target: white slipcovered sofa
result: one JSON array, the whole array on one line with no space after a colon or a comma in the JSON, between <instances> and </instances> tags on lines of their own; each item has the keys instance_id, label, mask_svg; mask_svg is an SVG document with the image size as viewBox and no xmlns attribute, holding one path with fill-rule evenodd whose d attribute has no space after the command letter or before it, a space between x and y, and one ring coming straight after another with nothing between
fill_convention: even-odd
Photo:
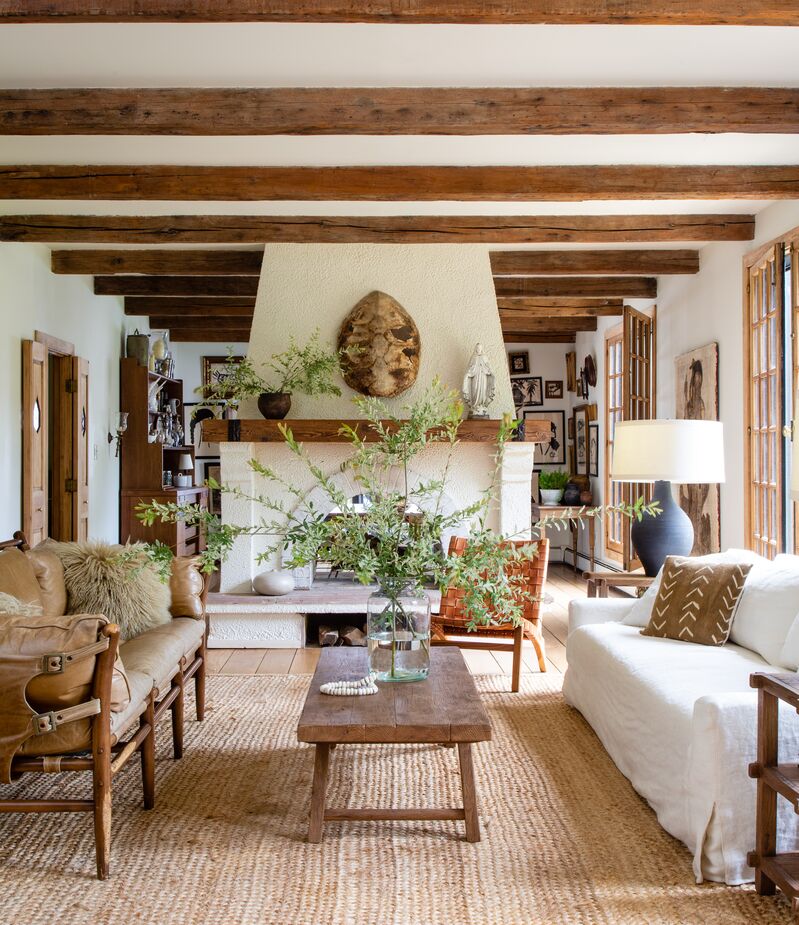
<instances>
[{"instance_id":1,"label":"white slipcovered sofa","mask_svg":"<svg viewBox=\"0 0 799 925\"><path fill-rule=\"evenodd\" d=\"M647 624L659 583L655 583L640 600L600 599L573 600L569 611L568 668L564 682L565 700L583 714L622 773L653 808L661 825L692 851L695 878L737 884L753 880L753 870L746 864L746 853L754 848L755 812L755 782L748 777L748 764L755 759L757 695L749 686L749 676L756 671L783 673L799 669L799 556L779 556L773 563L746 551L734 550L704 558L709 561L747 561L753 563L733 623L730 642L720 648L640 635L640 629ZM787 706L780 714L780 760L799 761L799 716ZM799 849L799 818L785 801L779 800L779 850Z\"/></svg>"}]
</instances>

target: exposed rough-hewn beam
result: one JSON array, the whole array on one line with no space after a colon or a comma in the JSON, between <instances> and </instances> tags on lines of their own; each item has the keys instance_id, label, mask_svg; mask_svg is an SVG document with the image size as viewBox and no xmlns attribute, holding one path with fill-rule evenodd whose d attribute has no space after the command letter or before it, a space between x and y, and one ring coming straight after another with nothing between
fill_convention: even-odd
<instances>
[{"instance_id":1,"label":"exposed rough-hewn beam","mask_svg":"<svg viewBox=\"0 0 799 925\"><path fill-rule=\"evenodd\" d=\"M496 294L499 298L530 297L539 298L553 296L558 296L566 298L605 297L640 298L655 298L657 293L657 280L653 278L621 277L524 277L520 278L500 277L495 279Z\"/></svg>"},{"instance_id":2,"label":"exposed rough-hewn beam","mask_svg":"<svg viewBox=\"0 0 799 925\"><path fill-rule=\"evenodd\" d=\"M214 296L256 296L259 281L258 277L184 277L119 275L121 276L95 276L94 289L96 295L135 296L171 296L175 297Z\"/></svg>"},{"instance_id":3,"label":"exposed rough-hewn beam","mask_svg":"<svg viewBox=\"0 0 799 925\"><path fill-rule=\"evenodd\" d=\"M701 132L799 133L799 89L754 87L454 88L336 88L170 88L0 89L0 134L39 135L99 134L104 135L304 135L353 134L384 135L651 134Z\"/></svg>"},{"instance_id":4,"label":"exposed rough-hewn beam","mask_svg":"<svg viewBox=\"0 0 799 925\"><path fill-rule=\"evenodd\" d=\"M608 165L531 167L527 166L388 166L306 167L135 165L0 165L0 199L212 201L530 201L778 199L799 198L799 166L711 166Z\"/></svg>"},{"instance_id":5,"label":"exposed rough-hewn beam","mask_svg":"<svg viewBox=\"0 0 799 925\"><path fill-rule=\"evenodd\" d=\"M98 275L127 274L220 276L233 275L256 276L260 275L263 251L207 250L162 250L73 250L53 251L51 257L51 268L54 273Z\"/></svg>"},{"instance_id":6,"label":"exposed rough-hewn beam","mask_svg":"<svg viewBox=\"0 0 799 925\"><path fill-rule=\"evenodd\" d=\"M164 328L180 330L205 330L217 328L223 331L230 331L249 330L252 322L252 314L248 317L233 317L225 316L221 311L217 316L174 317L170 314L150 315L150 324L152 328L159 329Z\"/></svg>"},{"instance_id":7,"label":"exposed rough-hewn beam","mask_svg":"<svg viewBox=\"0 0 799 925\"><path fill-rule=\"evenodd\" d=\"M546 333L553 330L566 332L573 331L597 331L597 317L531 318L512 320L501 319L502 330L510 332L521 331Z\"/></svg>"},{"instance_id":8,"label":"exposed rough-hewn beam","mask_svg":"<svg viewBox=\"0 0 799 925\"><path fill-rule=\"evenodd\" d=\"M172 325L162 325L170 330L170 340L174 342L209 342L230 344L239 342L248 343L250 336L250 326L234 329L224 328L218 325L207 327L176 327Z\"/></svg>"},{"instance_id":9,"label":"exposed rough-hewn beam","mask_svg":"<svg viewBox=\"0 0 799 925\"><path fill-rule=\"evenodd\" d=\"M166 216L62 215L0 215L0 241L100 244L392 243L486 243L491 244L746 241L754 239L754 216L737 214L679 215L448 216L236 216L190 215Z\"/></svg>"},{"instance_id":10,"label":"exposed rough-hewn beam","mask_svg":"<svg viewBox=\"0 0 799 925\"><path fill-rule=\"evenodd\" d=\"M557 3L547 0L375 0L343 2L335 0L194 0L63 0L4 0L0 5L0 22L18 23L90 22L271 22L318 23L453 23L476 24L576 24L727 25L789 26L799 24L799 15L794 0L706 0L702 3L674 0L666 4L658 0L573 0Z\"/></svg>"},{"instance_id":11,"label":"exposed rough-hewn beam","mask_svg":"<svg viewBox=\"0 0 799 925\"><path fill-rule=\"evenodd\" d=\"M577 340L575 332L570 332L542 334L531 332L503 332L503 339L505 343L573 343Z\"/></svg>"},{"instance_id":12,"label":"exposed rough-hewn beam","mask_svg":"<svg viewBox=\"0 0 799 925\"><path fill-rule=\"evenodd\" d=\"M623 314L623 307L620 299L618 308L614 307L602 308L577 308L553 306L522 309L500 309L500 318L511 320L517 318L525 318L536 319L545 318L554 319L572 317L594 317L619 316Z\"/></svg>"},{"instance_id":13,"label":"exposed rough-hewn beam","mask_svg":"<svg viewBox=\"0 0 799 925\"><path fill-rule=\"evenodd\" d=\"M224 326L234 326L251 323L254 313L254 308L226 307L197 307L192 299L175 299L175 302L187 303L187 308L183 309L179 307L162 308L146 312L134 312L126 310L126 314L148 314L151 319L168 320L176 324L188 325L194 323L205 325L218 322Z\"/></svg>"},{"instance_id":14,"label":"exposed rough-hewn beam","mask_svg":"<svg viewBox=\"0 0 799 925\"><path fill-rule=\"evenodd\" d=\"M202 312L206 309L214 309L214 314L237 310L244 316L252 315L255 304L255 297L210 297L200 296L191 298L162 296L134 296L125 298L125 315L139 315L160 314L164 315L193 314L197 312Z\"/></svg>"},{"instance_id":15,"label":"exposed rough-hewn beam","mask_svg":"<svg viewBox=\"0 0 799 925\"><path fill-rule=\"evenodd\" d=\"M588 298L574 299L550 297L546 298L536 298L532 297L524 298L498 298L498 309L503 310L538 310L551 311L556 313L563 309L570 309L582 313L588 314L595 311L622 311L624 302L622 298Z\"/></svg>"},{"instance_id":16,"label":"exposed rough-hewn beam","mask_svg":"<svg viewBox=\"0 0 799 925\"><path fill-rule=\"evenodd\" d=\"M492 252L490 256L492 271L495 276L531 276L605 273L646 275L693 274L699 271L699 251L690 250L571 250L567 251L518 251Z\"/></svg>"}]
</instances>

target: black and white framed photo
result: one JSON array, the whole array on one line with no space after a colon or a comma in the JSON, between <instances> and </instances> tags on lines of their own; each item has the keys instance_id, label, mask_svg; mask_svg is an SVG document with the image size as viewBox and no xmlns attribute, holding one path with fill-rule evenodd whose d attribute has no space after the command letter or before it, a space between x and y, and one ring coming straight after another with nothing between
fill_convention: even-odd
<instances>
[{"instance_id":1,"label":"black and white framed photo","mask_svg":"<svg viewBox=\"0 0 799 925\"><path fill-rule=\"evenodd\" d=\"M210 403L193 402L183 404L184 424L184 440L187 445L193 445L195 449L195 456L199 458L219 457L220 450L217 442L202 441L202 421L206 420L221 419L226 406L224 402Z\"/></svg>"},{"instance_id":2,"label":"black and white framed photo","mask_svg":"<svg viewBox=\"0 0 799 925\"><path fill-rule=\"evenodd\" d=\"M511 375L524 374L529 374L529 351L521 351L519 352L509 352L508 356L510 373Z\"/></svg>"},{"instance_id":3,"label":"black and white framed photo","mask_svg":"<svg viewBox=\"0 0 799 925\"><path fill-rule=\"evenodd\" d=\"M514 407L520 409L529 406L534 407L543 405L542 377L538 376L526 376L511 379Z\"/></svg>"},{"instance_id":4,"label":"black and white framed photo","mask_svg":"<svg viewBox=\"0 0 799 925\"><path fill-rule=\"evenodd\" d=\"M581 406L574 409L574 433L575 455L575 475L588 475L588 445L589 433L588 435L589 421L588 406Z\"/></svg>"},{"instance_id":5,"label":"black and white framed photo","mask_svg":"<svg viewBox=\"0 0 799 925\"><path fill-rule=\"evenodd\" d=\"M210 389L215 389L218 397L222 397L219 390L224 386L226 379L230 377L232 367L242 362L244 356L233 355L229 356L202 356L202 375L203 395L209 395Z\"/></svg>"},{"instance_id":6,"label":"black and white framed photo","mask_svg":"<svg viewBox=\"0 0 799 925\"><path fill-rule=\"evenodd\" d=\"M565 433L566 421L565 410L532 410L524 409L523 414L525 420L546 421L550 423L551 429L550 442L536 445L535 454L535 461L537 465L565 465L566 457L566 437Z\"/></svg>"},{"instance_id":7,"label":"black and white framed photo","mask_svg":"<svg viewBox=\"0 0 799 925\"><path fill-rule=\"evenodd\" d=\"M545 388L544 395L546 400L552 400L563 399L564 391L564 385L563 380L547 380L545 383Z\"/></svg>"},{"instance_id":8,"label":"black and white framed photo","mask_svg":"<svg viewBox=\"0 0 799 925\"><path fill-rule=\"evenodd\" d=\"M589 476L598 477L599 473L599 425L592 422L589 426L588 458L589 462Z\"/></svg>"}]
</instances>

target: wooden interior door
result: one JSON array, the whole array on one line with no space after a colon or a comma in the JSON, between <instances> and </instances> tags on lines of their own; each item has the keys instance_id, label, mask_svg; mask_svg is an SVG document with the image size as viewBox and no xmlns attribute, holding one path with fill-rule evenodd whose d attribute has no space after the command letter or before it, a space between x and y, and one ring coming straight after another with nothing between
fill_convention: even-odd
<instances>
[{"instance_id":1,"label":"wooden interior door","mask_svg":"<svg viewBox=\"0 0 799 925\"><path fill-rule=\"evenodd\" d=\"M73 389L72 394L72 482L69 487L74 487L72 510L72 538L80 543L88 538L89 484L89 361L79 357L71 357Z\"/></svg>"},{"instance_id":2,"label":"wooden interior door","mask_svg":"<svg viewBox=\"0 0 799 925\"><path fill-rule=\"evenodd\" d=\"M622 419L626 421L647 420L656 418L656 309L650 316L625 305L623 314L622 347ZM640 567L640 562L635 555L630 538L630 522L625 520L623 534L623 562L625 570L633 570ZM648 501L652 495L650 484L623 484L622 497L629 505L643 495Z\"/></svg>"},{"instance_id":3,"label":"wooden interior door","mask_svg":"<svg viewBox=\"0 0 799 925\"><path fill-rule=\"evenodd\" d=\"M22 477L22 528L30 545L36 545L48 537L47 489L48 483L48 353L45 345L31 340L22 340L22 436L23 454Z\"/></svg>"}]
</instances>

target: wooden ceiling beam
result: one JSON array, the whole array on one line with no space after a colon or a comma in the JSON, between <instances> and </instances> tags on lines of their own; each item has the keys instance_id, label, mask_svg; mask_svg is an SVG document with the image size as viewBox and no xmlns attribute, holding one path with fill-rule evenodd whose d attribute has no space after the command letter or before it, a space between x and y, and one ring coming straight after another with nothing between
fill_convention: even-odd
<instances>
[{"instance_id":1,"label":"wooden ceiling beam","mask_svg":"<svg viewBox=\"0 0 799 925\"><path fill-rule=\"evenodd\" d=\"M131 296L213 297L242 296L256 296L259 282L258 277L184 277L119 275L121 276L97 276L94 280L94 292L98 295Z\"/></svg>"},{"instance_id":2,"label":"wooden ceiling beam","mask_svg":"<svg viewBox=\"0 0 799 925\"><path fill-rule=\"evenodd\" d=\"M511 320L518 318L538 319L543 318L554 319L574 317L581 318L615 316L621 316L623 312L623 307L620 302L619 307L586 309L552 306L546 308L512 309L500 309L500 318Z\"/></svg>"},{"instance_id":3,"label":"wooden ceiling beam","mask_svg":"<svg viewBox=\"0 0 799 925\"><path fill-rule=\"evenodd\" d=\"M573 331L597 331L597 317L567 317L565 318L530 318L523 320L508 321L501 319L502 330L512 332L517 331L542 332L546 333L553 330L566 332Z\"/></svg>"},{"instance_id":4,"label":"wooden ceiling beam","mask_svg":"<svg viewBox=\"0 0 799 925\"><path fill-rule=\"evenodd\" d=\"M224 2L190 2L186 0L60 0L5 0L0 7L0 23L117 22L225 22L498 24L721 25L788 26L799 24L799 12L793 0L706 0L702 4L681 2L663 3L658 0L572 0L568 3L553 3L549 0L433 0L346 2L339 0L228 0Z\"/></svg>"},{"instance_id":5,"label":"wooden ceiling beam","mask_svg":"<svg viewBox=\"0 0 799 925\"><path fill-rule=\"evenodd\" d=\"M0 199L182 201L428 201L499 202L636 200L799 199L799 166L661 166L657 165L517 166L390 166L308 167L135 165L0 165Z\"/></svg>"},{"instance_id":6,"label":"wooden ceiling beam","mask_svg":"<svg viewBox=\"0 0 799 925\"><path fill-rule=\"evenodd\" d=\"M37 215L0 215L0 241L40 243L128 244L367 243L461 243L520 244L750 241L754 239L755 216L738 214L656 215L466 216L239 216L191 215L165 216L71 215Z\"/></svg>"},{"instance_id":7,"label":"wooden ceiling beam","mask_svg":"<svg viewBox=\"0 0 799 925\"><path fill-rule=\"evenodd\" d=\"M499 310L542 310L556 313L563 309L571 309L588 314L598 310L609 310L614 312L623 310L624 299L620 298L583 298L579 299L519 297L502 297L497 300Z\"/></svg>"},{"instance_id":8,"label":"wooden ceiling beam","mask_svg":"<svg viewBox=\"0 0 799 925\"><path fill-rule=\"evenodd\" d=\"M207 250L56 250L51 253L51 271L58 274L111 275L118 274L225 276L233 275L246 276L259 276L263 258L263 251Z\"/></svg>"},{"instance_id":9,"label":"wooden ceiling beam","mask_svg":"<svg viewBox=\"0 0 799 925\"><path fill-rule=\"evenodd\" d=\"M188 306L184 309L180 307L155 309L145 312L135 312L126 310L125 314L144 314L161 319L167 319L174 323L179 325L183 324L188 325L194 323L205 324L219 321L220 324L230 327L250 323L254 315L254 308L226 307L197 307L193 299L175 299L175 301L184 303Z\"/></svg>"},{"instance_id":10,"label":"wooden ceiling beam","mask_svg":"<svg viewBox=\"0 0 799 925\"><path fill-rule=\"evenodd\" d=\"M530 297L541 298L553 296L568 298L605 297L640 298L655 298L657 294L657 279L651 278L599 276L595 277L499 277L494 280L497 298Z\"/></svg>"},{"instance_id":11,"label":"wooden ceiling beam","mask_svg":"<svg viewBox=\"0 0 799 925\"><path fill-rule=\"evenodd\" d=\"M553 343L574 343L576 340L576 334L572 332L541 334L533 332L503 332L503 339L505 343L540 343L544 344Z\"/></svg>"},{"instance_id":12,"label":"wooden ceiling beam","mask_svg":"<svg viewBox=\"0 0 799 925\"><path fill-rule=\"evenodd\" d=\"M205 315L192 318L186 317L174 317L170 315L150 315L150 324L153 329L198 330L219 329L223 331L238 331L245 330L249 331L251 327L252 317L247 318L237 317L227 317L220 313L218 316Z\"/></svg>"},{"instance_id":13,"label":"wooden ceiling beam","mask_svg":"<svg viewBox=\"0 0 799 925\"><path fill-rule=\"evenodd\" d=\"M0 89L0 135L169 135L232 136L255 135L525 135L711 133L799 133L799 88L734 87L474 88L409 87L405 88L160 88Z\"/></svg>"},{"instance_id":14,"label":"wooden ceiling beam","mask_svg":"<svg viewBox=\"0 0 799 925\"><path fill-rule=\"evenodd\" d=\"M219 314L240 312L243 317L251 315L254 311L255 297L210 297L200 296L191 298L162 296L134 296L125 298L125 315L145 315L154 314L179 316L184 314L191 315L209 309L215 309L214 314Z\"/></svg>"},{"instance_id":15,"label":"wooden ceiling beam","mask_svg":"<svg viewBox=\"0 0 799 925\"><path fill-rule=\"evenodd\" d=\"M491 252L490 257L493 276L529 276L603 273L646 275L696 274L699 270L699 252L694 250L573 250L569 251L519 251Z\"/></svg>"},{"instance_id":16,"label":"wooden ceiling beam","mask_svg":"<svg viewBox=\"0 0 799 925\"><path fill-rule=\"evenodd\" d=\"M177 327L173 325L160 326L170 329L170 340L174 342L209 342L230 344L239 342L246 343L250 341L250 326L233 329L224 328L218 325L200 328L196 326L186 327Z\"/></svg>"}]
</instances>

